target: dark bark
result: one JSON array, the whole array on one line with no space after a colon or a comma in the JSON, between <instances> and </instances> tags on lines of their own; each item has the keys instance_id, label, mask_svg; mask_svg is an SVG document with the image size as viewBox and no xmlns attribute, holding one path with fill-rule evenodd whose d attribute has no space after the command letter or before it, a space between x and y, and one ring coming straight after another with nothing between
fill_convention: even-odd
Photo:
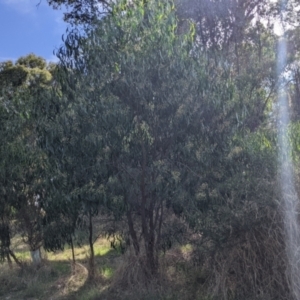
<instances>
[{"instance_id":1,"label":"dark bark","mask_svg":"<svg viewBox=\"0 0 300 300\"><path fill-rule=\"evenodd\" d=\"M148 241L146 241L147 245L146 249L147 261L148 267L152 275L156 274L157 271L155 247L155 231L153 219L153 209L151 209L149 213L149 230Z\"/></svg>"},{"instance_id":2,"label":"dark bark","mask_svg":"<svg viewBox=\"0 0 300 300\"><path fill-rule=\"evenodd\" d=\"M137 237L136 232L134 229L133 221L132 218L130 210L130 207L127 212L127 220L129 228L129 233L132 240L136 256L137 255L140 253L140 249L139 244Z\"/></svg>"},{"instance_id":3,"label":"dark bark","mask_svg":"<svg viewBox=\"0 0 300 300\"><path fill-rule=\"evenodd\" d=\"M93 238L93 230L92 217L92 213L90 209L89 214L89 242L90 250L89 267L89 278L92 279L95 277L95 266L94 255Z\"/></svg>"},{"instance_id":4,"label":"dark bark","mask_svg":"<svg viewBox=\"0 0 300 300\"><path fill-rule=\"evenodd\" d=\"M9 254L13 259L17 265L21 268L23 267L22 263L19 261L13 252L13 251L9 249Z\"/></svg>"},{"instance_id":5,"label":"dark bark","mask_svg":"<svg viewBox=\"0 0 300 300\"><path fill-rule=\"evenodd\" d=\"M76 261L75 260L75 254L74 250L73 239L71 235L70 241L72 254L72 259L74 266L75 264Z\"/></svg>"},{"instance_id":6,"label":"dark bark","mask_svg":"<svg viewBox=\"0 0 300 300\"><path fill-rule=\"evenodd\" d=\"M9 253L6 253L8 264L10 269L12 269L12 263Z\"/></svg>"},{"instance_id":7,"label":"dark bark","mask_svg":"<svg viewBox=\"0 0 300 300\"><path fill-rule=\"evenodd\" d=\"M76 265L75 257L74 248L72 236L70 238L70 242L72 254L72 271L74 275L75 273L75 263Z\"/></svg>"},{"instance_id":8,"label":"dark bark","mask_svg":"<svg viewBox=\"0 0 300 300\"><path fill-rule=\"evenodd\" d=\"M73 271L75 271L75 263L76 265L75 254L73 240L72 236L71 235L70 240L72 253L72 257Z\"/></svg>"},{"instance_id":9,"label":"dark bark","mask_svg":"<svg viewBox=\"0 0 300 300\"><path fill-rule=\"evenodd\" d=\"M157 249L160 245L161 241L161 233L163 217L163 202L161 199L160 203L160 207L157 209L156 216L156 221L159 220L158 223L158 229L156 241L156 247ZM158 255L156 255L156 264L158 267ZM160 209L160 214L159 212Z\"/></svg>"},{"instance_id":10,"label":"dark bark","mask_svg":"<svg viewBox=\"0 0 300 300\"><path fill-rule=\"evenodd\" d=\"M155 204L153 199L150 199L151 202L147 211L146 181L145 183L147 161L145 145L142 142L142 164L141 187L141 205L142 231L144 239L146 253L147 265L148 269L152 275L156 273L157 269L154 250L155 246L155 230L154 225L153 214L154 204ZM149 222L149 225L146 224Z\"/></svg>"},{"instance_id":11,"label":"dark bark","mask_svg":"<svg viewBox=\"0 0 300 300\"><path fill-rule=\"evenodd\" d=\"M146 216L146 206L147 202L146 193L145 189L146 189L145 185L146 167L146 151L144 143L142 143L142 170L140 186L141 192L141 214L142 228L142 232L145 238L146 244L149 239L149 235L148 230Z\"/></svg>"}]
</instances>

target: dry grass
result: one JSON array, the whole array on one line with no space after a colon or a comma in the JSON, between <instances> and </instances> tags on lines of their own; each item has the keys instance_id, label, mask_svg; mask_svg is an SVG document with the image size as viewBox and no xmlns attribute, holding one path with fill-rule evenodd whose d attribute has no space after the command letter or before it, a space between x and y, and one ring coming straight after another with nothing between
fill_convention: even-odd
<instances>
[{"instance_id":1,"label":"dry grass","mask_svg":"<svg viewBox=\"0 0 300 300\"><path fill-rule=\"evenodd\" d=\"M76 263L72 268L72 275L67 278L63 283L63 290L61 295L66 296L73 293L77 293L80 289L84 285L88 278L88 272L87 268L83 265L79 263Z\"/></svg>"},{"instance_id":2,"label":"dry grass","mask_svg":"<svg viewBox=\"0 0 300 300\"><path fill-rule=\"evenodd\" d=\"M144 268L145 260L144 256L137 257L129 251L122 256L116 252L111 252L110 242L105 239L99 239L95 245L96 263L96 279L92 282L88 281L88 247L75 248L77 264L72 267L70 249L52 254L48 254L47 259L39 269L35 269L27 265L22 272L18 268L9 269L7 265L0 265L0 299L78 300L171 300L259 300L288 299L287 284L285 276L285 261L283 237L280 230L281 222L279 217L271 214L267 214L272 220L265 218L265 226L259 230L253 228L248 232L233 237L234 246L229 244L227 248L220 249L210 256L205 255L200 248L190 244L182 246L178 245L160 256L160 267L157 277L150 279Z\"/></svg>"},{"instance_id":3,"label":"dry grass","mask_svg":"<svg viewBox=\"0 0 300 300\"><path fill-rule=\"evenodd\" d=\"M148 300L172 300L210 300L201 293L196 299L190 285L191 275L191 265L190 261L193 248L190 244L183 246L177 246L163 254L159 257L159 267L158 274L153 278L149 279L149 274L145 273L144 265L145 263L145 256L138 257L128 252L122 257L118 258L118 266L107 290L94 300L112 299L119 300L138 300L143 299Z\"/></svg>"},{"instance_id":4,"label":"dry grass","mask_svg":"<svg viewBox=\"0 0 300 300\"><path fill-rule=\"evenodd\" d=\"M196 253L202 274L198 280L203 282L203 287L214 299L235 300L241 299L250 300L257 300L292 299L289 289L286 273L286 263L285 246L283 228L281 216L274 210L269 210L261 213L263 217L255 228L255 225L248 230L232 234L232 241L229 240L225 246L214 251L212 255L203 259L203 253Z\"/></svg>"},{"instance_id":5,"label":"dry grass","mask_svg":"<svg viewBox=\"0 0 300 300\"><path fill-rule=\"evenodd\" d=\"M143 285L147 284L149 278L149 274L145 270L144 265L146 264L146 260L144 256L137 257L128 252L124 257L119 263L116 274L113 279L112 284L112 288L119 287L124 289L139 285L139 284Z\"/></svg>"},{"instance_id":6,"label":"dry grass","mask_svg":"<svg viewBox=\"0 0 300 300\"><path fill-rule=\"evenodd\" d=\"M22 270L16 267L10 269L5 265L1 265L0 270L0 280L1 284L0 293L0 299L28 299L32 298L37 299L46 299L47 296L52 284L58 279L61 274L56 270L49 264L45 263L37 268L25 263Z\"/></svg>"},{"instance_id":7,"label":"dry grass","mask_svg":"<svg viewBox=\"0 0 300 300\"><path fill-rule=\"evenodd\" d=\"M42 265L38 267L33 267L30 262L30 255L26 245L22 245L19 238L14 243L14 249L17 255L23 262L23 269L21 270L15 265L11 270L7 264L0 264L0 299L12 299L16 300L27 299L58 299L81 299L81 293L86 289L88 274L87 266L89 250L87 246L80 247L75 248L75 255L77 262L74 267L71 258L71 249L54 253L42 253L43 259ZM117 255L113 251L111 256L110 242L105 239L100 239L95 244L95 253L97 266L99 264L98 276L108 280L112 277L114 269L110 265L111 258ZM101 289L97 288L98 292Z\"/></svg>"}]
</instances>

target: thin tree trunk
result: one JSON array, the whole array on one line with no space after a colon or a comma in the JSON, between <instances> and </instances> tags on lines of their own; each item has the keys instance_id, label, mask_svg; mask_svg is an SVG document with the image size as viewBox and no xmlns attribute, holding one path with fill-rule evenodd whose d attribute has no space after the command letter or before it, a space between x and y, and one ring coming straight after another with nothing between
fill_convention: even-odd
<instances>
[{"instance_id":1,"label":"thin tree trunk","mask_svg":"<svg viewBox=\"0 0 300 300\"><path fill-rule=\"evenodd\" d=\"M158 219L158 229L156 241L156 251L160 245L161 241L161 232L163 216L163 202L161 199L160 204L160 209L158 208L157 212L156 213L156 222L155 222L156 224ZM156 256L155 258L156 260L156 264L158 267L158 256L156 252ZM159 209L160 210L160 214L159 211Z\"/></svg>"},{"instance_id":2,"label":"thin tree trunk","mask_svg":"<svg viewBox=\"0 0 300 300\"><path fill-rule=\"evenodd\" d=\"M75 257L74 246L72 237L71 235L70 241L71 245L72 257L73 264L75 265L76 261L75 262Z\"/></svg>"},{"instance_id":3,"label":"thin tree trunk","mask_svg":"<svg viewBox=\"0 0 300 300\"><path fill-rule=\"evenodd\" d=\"M153 216L153 209L152 204L150 209L149 216L149 232L148 239L146 242L147 247L146 248L147 261L148 267L150 271L151 275L155 275L157 272L157 268L155 256L155 244L154 246L155 240L155 232Z\"/></svg>"},{"instance_id":4,"label":"thin tree trunk","mask_svg":"<svg viewBox=\"0 0 300 300\"><path fill-rule=\"evenodd\" d=\"M127 215L127 221L129 229L129 233L132 240L136 256L137 255L138 255L140 251L140 249L138 239L135 231L134 228L133 222L130 210L128 208Z\"/></svg>"},{"instance_id":5,"label":"thin tree trunk","mask_svg":"<svg viewBox=\"0 0 300 300\"><path fill-rule=\"evenodd\" d=\"M75 273L76 264L75 266L76 263L75 259L74 246L72 236L70 236L70 242L72 254L72 271L74 275Z\"/></svg>"},{"instance_id":6,"label":"thin tree trunk","mask_svg":"<svg viewBox=\"0 0 300 300\"><path fill-rule=\"evenodd\" d=\"M8 264L10 269L12 269L12 262L10 257L9 252L6 253Z\"/></svg>"},{"instance_id":7,"label":"thin tree trunk","mask_svg":"<svg viewBox=\"0 0 300 300\"><path fill-rule=\"evenodd\" d=\"M9 249L9 254L13 259L17 265L21 268L23 267L22 263L19 261L13 252L13 251Z\"/></svg>"},{"instance_id":8,"label":"thin tree trunk","mask_svg":"<svg viewBox=\"0 0 300 300\"><path fill-rule=\"evenodd\" d=\"M92 218L92 214L90 209L89 214L89 241L90 251L89 268L89 275L90 279L94 279L95 275L95 268L94 255L93 238L93 231Z\"/></svg>"},{"instance_id":9,"label":"thin tree trunk","mask_svg":"<svg viewBox=\"0 0 300 300\"><path fill-rule=\"evenodd\" d=\"M141 218L142 228L142 232L144 236L146 244L146 248L147 248L147 244L149 240L149 234L147 224L146 207L147 203L146 190L146 184L145 180L146 172L146 151L144 143L142 141L142 169L140 186L141 192Z\"/></svg>"}]
</instances>

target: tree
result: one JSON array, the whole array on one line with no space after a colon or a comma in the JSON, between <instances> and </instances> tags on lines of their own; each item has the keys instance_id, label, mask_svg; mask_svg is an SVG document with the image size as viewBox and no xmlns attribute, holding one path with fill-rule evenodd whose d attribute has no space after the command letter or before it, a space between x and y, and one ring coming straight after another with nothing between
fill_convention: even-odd
<instances>
[{"instance_id":1,"label":"tree","mask_svg":"<svg viewBox=\"0 0 300 300\"><path fill-rule=\"evenodd\" d=\"M64 6L71 11L64 13L64 20L72 24L90 24L96 19L103 15L108 14L111 10L112 4L110 0L106 1L106 0L51 0L47 0L50 6L52 6L55 10L62 6Z\"/></svg>"},{"instance_id":2,"label":"tree","mask_svg":"<svg viewBox=\"0 0 300 300\"><path fill-rule=\"evenodd\" d=\"M192 167L200 153L206 153L208 159L218 151L226 156L230 151L230 141L233 137L237 121L235 115L236 102L229 69L224 66L219 67L212 61L208 60L206 54L197 47L193 23L185 34L178 34L174 3L166 1L151 1L147 2L137 1L133 3L118 3L113 8L113 14L100 20L89 29L84 37L78 36L76 31L71 32L66 40L66 46L59 51L60 64L65 71L62 78L62 97L52 100L60 105L56 114L53 110L49 116L48 147L56 161L59 170L70 178L70 194L75 196L88 208L94 203L111 211L117 219L126 217L131 242L137 256L146 254L146 273L151 276L157 272L159 251L161 246L161 235L164 225L165 210L171 208L178 214L182 213L185 201L195 193L199 185L198 172L207 172L208 164L203 160L197 171Z\"/></svg>"},{"instance_id":3,"label":"tree","mask_svg":"<svg viewBox=\"0 0 300 300\"><path fill-rule=\"evenodd\" d=\"M43 119L39 125L39 145L47 155L51 166L48 170L47 181L48 198L43 204L46 214L44 220L45 231L48 232L45 245L47 250L63 249L65 243L72 243L72 236L79 225L88 229L88 240L91 254L90 261L89 276L93 279L95 270L94 263L94 241L95 234L92 219L98 212L99 203L103 197L102 175L105 170L102 165L103 160L102 155L103 151L101 147L101 136L97 133L97 129L100 125L100 120L95 118L98 112L97 105L87 106L81 97L74 96L74 91L61 82L62 70L60 65L55 80L58 84L53 91L45 93L40 106L36 108L36 115L43 115ZM72 83L77 81L75 74L72 79ZM59 227L59 234L55 231Z\"/></svg>"},{"instance_id":4,"label":"tree","mask_svg":"<svg viewBox=\"0 0 300 300\"><path fill-rule=\"evenodd\" d=\"M244 41L247 36L247 30L253 27L263 19L268 20L272 6L268 1L249 0L251 1L243 0L234 1L228 0L213 1L211 0L199 0L183 1L177 0L177 10L179 17L182 21L185 19L193 19L197 25L197 32L200 40L204 47L228 50L233 45L238 46Z\"/></svg>"},{"instance_id":5,"label":"tree","mask_svg":"<svg viewBox=\"0 0 300 300\"><path fill-rule=\"evenodd\" d=\"M283 249L282 220L277 215L278 208L277 170L277 147L272 108L276 98L275 92L278 79L276 72L276 45L278 40L272 31L272 17L292 23L296 20L292 10L295 1L289 1L285 8L278 2L274 4L267 1L212 1L206 0L171 3L155 1L121 2L111 6L111 14L90 23L84 36L74 31L67 37L66 46L58 52L65 72L62 79L64 106L58 128L67 128L67 124L76 124L74 132L57 129L58 143L70 152L69 141L76 145L69 168L81 174L72 164L78 159L84 170L86 165L99 167L101 171L92 168L81 176L83 184L75 182L77 199L84 202L96 195L97 204L110 210L118 220L126 217L131 242L137 256L146 254L146 273L153 275L157 272L158 258L166 210L172 210L189 224L190 228L201 235L201 246L205 245L214 259L237 250L249 263L230 261L216 276L224 273L233 277L239 288L236 296L242 298L252 289L254 298L262 291L272 298L286 295L286 279L282 278L286 264L281 256ZM293 105L297 108L298 71L293 64L293 83L290 87ZM290 31L290 45L297 55L297 31ZM281 271L269 277L273 270L272 260ZM267 260L262 254L267 251L271 253ZM101 185L102 195L96 190ZM55 153L57 161L63 160ZM220 286L226 286L225 279Z\"/></svg>"},{"instance_id":6,"label":"tree","mask_svg":"<svg viewBox=\"0 0 300 300\"><path fill-rule=\"evenodd\" d=\"M50 84L51 80L51 74L47 71L45 60L32 54L17 60L15 64L8 62L2 63L0 74L1 100L1 117L2 122L1 131L1 137L3 144L1 151L1 175L0 179L2 187L2 196L0 197L6 201L1 202L1 210L6 220L4 223L9 233L9 240L13 234L10 229L12 218L16 219L19 229L22 234L32 253L37 252L38 256L35 260L40 261L40 255L39 248L41 247L43 239L41 225L41 221L42 217L40 203L45 194L43 187L43 177L45 165L45 156L37 147L36 140L37 138L36 133L37 119L33 112L33 107L38 103L41 90Z\"/></svg>"},{"instance_id":7,"label":"tree","mask_svg":"<svg viewBox=\"0 0 300 300\"><path fill-rule=\"evenodd\" d=\"M11 256L17 264L21 265L19 261L14 254L11 248L11 237L13 234L12 230L11 221L15 214L11 204L12 204L12 200L10 196L14 187L13 188L13 183L16 177L16 173L10 162L15 153L14 148L9 145L12 143L12 137L8 133L6 128L13 123L11 119L12 115L8 113L7 109L4 105L2 98L0 98L1 102L0 111L1 121L0 132L1 138L3 142L0 147L1 160L0 163L1 169L0 175L1 185L0 196L1 194L0 201L0 255L1 261L7 260L11 266Z\"/></svg>"}]
</instances>

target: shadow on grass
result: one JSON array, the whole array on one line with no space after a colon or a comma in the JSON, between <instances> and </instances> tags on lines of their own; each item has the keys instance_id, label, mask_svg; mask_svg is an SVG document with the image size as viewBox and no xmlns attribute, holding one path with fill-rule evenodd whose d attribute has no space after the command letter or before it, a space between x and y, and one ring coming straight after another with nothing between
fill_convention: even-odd
<instances>
[{"instance_id":1,"label":"shadow on grass","mask_svg":"<svg viewBox=\"0 0 300 300\"><path fill-rule=\"evenodd\" d=\"M119 252L113 249L108 250L110 251L105 251L105 255L103 252L95 251L95 278L91 280L88 273L88 256L84 259L76 260L76 264L74 269L69 270L72 274L68 282L68 290L63 297L57 299L76 300L76 299L85 300L95 299L100 294L102 290L108 288L112 278L118 266L116 262L116 258L120 256Z\"/></svg>"},{"instance_id":2,"label":"shadow on grass","mask_svg":"<svg viewBox=\"0 0 300 300\"><path fill-rule=\"evenodd\" d=\"M0 264L0 299L50 299L54 300L63 299L83 299L80 293L93 284L88 279L88 253L81 254L80 259L76 259L75 267L71 260L66 258L62 259L58 259L63 253L58 253L55 255L49 255L48 259L44 260L40 266L33 266L29 260L24 260L24 266L22 270L15 266L11 269L6 264ZM103 283L108 281L114 273L115 268L114 259L120 254L111 248L110 249L96 251L95 260L97 278L96 276L97 283L99 278Z\"/></svg>"},{"instance_id":3,"label":"shadow on grass","mask_svg":"<svg viewBox=\"0 0 300 300\"><path fill-rule=\"evenodd\" d=\"M64 299L69 300L73 299L76 300L153 300L174 300L183 299L188 300L197 298L188 298L187 293L188 292L183 290L187 287L183 278L186 274L181 273L181 275L177 274L177 276L169 276L167 269L161 268L158 275L153 277L152 279L146 278L143 269L144 265L142 263L145 259L139 259L134 255L126 254L118 259L114 258L111 264L106 264L108 257L105 256L102 264L98 264L98 270L100 270L94 281L87 280L75 293L71 293ZM176 268L178 264L176 261Z\"/></svg>"},{"instance_id":4,"label":"shadow on grass","mask_svg":"<svg viewBox=\"0 0 300 300\"><path fill-rule=\"evenodd\" d=\"M201 274L196 274L196 270L189 268L185 257L190 249L176 249L169 251L167 255L161 257L161 268L159 276L151 280L145 284L141 271L142 263L136 257L128 253L123 256L115 250L108 246L104 248L103 243L98 245L95 250L95 257L96 275L94 280L90 280L88 275L88 253L83 249L76 249L77 257L75 267L72 263L71 258L63 252L58 252L54 254L48 255L48 258L40 268L34 268L29 266L21 272L15 268L11 270L7 267L6 273L1 271L1 264L0 267L0 299L8 299L73 300L148 300L209 299L198 295L199 287L198 278ZM3 290L3 283L7 287Z\"/></svg>"}]
</instances>

